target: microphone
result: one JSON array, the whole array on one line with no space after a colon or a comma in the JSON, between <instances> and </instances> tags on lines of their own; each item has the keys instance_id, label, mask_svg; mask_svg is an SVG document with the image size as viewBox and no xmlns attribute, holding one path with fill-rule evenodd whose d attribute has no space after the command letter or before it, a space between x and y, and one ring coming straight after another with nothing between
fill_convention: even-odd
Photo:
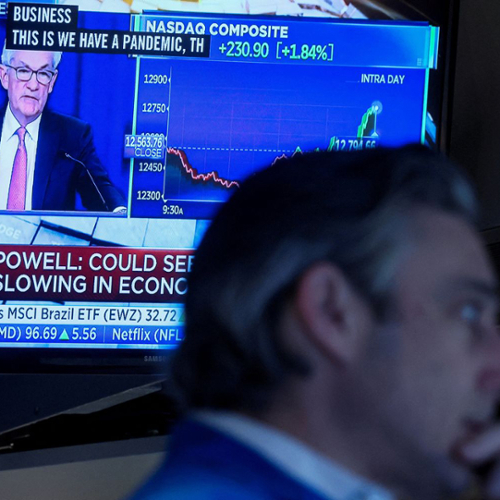
<instances>
[{"instance_id":1,"label":"microphone","mask_svg":"<svg viewBox=\"0 0 500 500\"><path fill-rule=\"evenodd\" d=\"M82 166L85 170L93 185L100 198L102 203L106 210L107 211L109 212L110 210L103 196L101 191L97 185L92 174L86 165L81 161L77 159L72 156L67 152L63 151L60 152L67 158L77 163Z\"/></svg>"}]
</instances>

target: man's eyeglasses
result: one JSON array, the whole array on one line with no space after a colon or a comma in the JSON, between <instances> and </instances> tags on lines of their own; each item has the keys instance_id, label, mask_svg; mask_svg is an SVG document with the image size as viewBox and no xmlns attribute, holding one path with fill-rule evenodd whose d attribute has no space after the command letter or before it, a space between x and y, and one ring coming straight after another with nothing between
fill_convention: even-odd
<instances>
[{"instance_id":1,"label":"man's eyeglasses","mask_svg":"<svg viewBox=\"0 0 500 500\"><path fill-rule=\"evenodd\" d=\"M26 82L31 80L33 74L35 74L38 82L43 85L48 85L56 73L45 69L35 71L30 69L26 67L14 67L7 64L3 65L15 70L17 79L21 81Z\"/></svg>"}]
</instances>

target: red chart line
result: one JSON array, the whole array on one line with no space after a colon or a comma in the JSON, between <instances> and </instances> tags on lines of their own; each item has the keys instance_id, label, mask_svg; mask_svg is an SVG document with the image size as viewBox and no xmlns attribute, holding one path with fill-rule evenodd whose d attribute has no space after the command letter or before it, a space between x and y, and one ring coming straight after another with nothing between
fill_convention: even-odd
<instances>
[{"instance_id":1,"label":"red chart line","mask_svg":"<svg viewBox=\"0 0 500 500\"><path fill-rule=\"evenodd\" d=\"M184 151L178 149L172 148L167 147L167 153L173 154L177 156L180 160L183 168L188 175L194 180L200 180L206 182L212 180L212 181L221 185L224 187L229 189L233 187L240 187L240 185L237 181L224 179L220 177L218 173L214 171L205 174L201 173L198 173L197 169L190 164Z\"/></svg>"}]
</instances>

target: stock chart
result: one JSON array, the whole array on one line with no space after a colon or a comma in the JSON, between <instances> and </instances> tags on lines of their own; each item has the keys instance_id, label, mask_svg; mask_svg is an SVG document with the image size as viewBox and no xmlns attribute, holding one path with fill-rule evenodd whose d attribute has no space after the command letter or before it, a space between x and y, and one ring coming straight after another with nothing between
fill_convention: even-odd
<instances>
[{"instance_id":1,"label":"stock chart","mask_svg":"<svg viewBox=\"0 0 500 500\"><path fill-rule=\"evenodd\" d=\"M392 146L421 141L424 127L429 56L416 50L411 59L406 52L386 54L393 41L387 32L368 24L311 23L288 21L275 26L266 21L256 27L267 36L246 36L221 35L221 23L212 31L213 24L198 24L200 30L211 33L209 56L194 58L139 58L137 65L135 132L126 138L126 149L133 160L133 178L131 189L132 215L138 217L210 218L220 203L224 202L249 174L282 158L306 151L373 148L381 145ZM358 43L368 29L375 46ZM234 24L234 33L241 32L241 24ZM422 27L422 36L429 35L429 27ZM278 38L285 27L287 39ZM147 15L140 28L148 27Z\"/></svg>"}]
</instances>

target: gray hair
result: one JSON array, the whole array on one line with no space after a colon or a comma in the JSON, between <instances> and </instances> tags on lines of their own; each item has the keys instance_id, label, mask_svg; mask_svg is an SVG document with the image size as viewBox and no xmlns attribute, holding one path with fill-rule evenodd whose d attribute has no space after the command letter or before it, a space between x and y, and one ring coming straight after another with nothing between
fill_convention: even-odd
<instances>
[{"instance_id":1,"label":"gray hair","mask_svg":"<svg viewBox=\"0 0 500 500\"><path fill-rule=\"evenodd\" d=\"M6 43L5 41L2 52L1 59L2 64L6 65L10 65L14 57L17 50L7 49L6 47ZM53 57L53 69L57 69L62 57L62 52L57 51L55 52L50 52Z\"/></svg>"},{"instance_id":2,"label":"gray hair","mask_svg":"<svg viewBox=\"0 0 500 500\"><path fill-rule=\"evenodd\" d=\"M311 369L296 353L287 352L280 339L278 321L299 277L314 263L323 260L335 263L354 287L368 302L380 320L387 314L401 245L411 232L408 227L417 206L432 207L457 215L475 224L477 216L477 202L470 184L448 160L419 145L398 149L386 149L349 153L315 153L300 155L281 161L249 178L222 208L209 228L197 252L186 301L186 337L177 354L172 367L173 380L185 406L239 409L258 408L267 401L273 389L291 373L306 375Z\"/></svg>"}]
</instances>

